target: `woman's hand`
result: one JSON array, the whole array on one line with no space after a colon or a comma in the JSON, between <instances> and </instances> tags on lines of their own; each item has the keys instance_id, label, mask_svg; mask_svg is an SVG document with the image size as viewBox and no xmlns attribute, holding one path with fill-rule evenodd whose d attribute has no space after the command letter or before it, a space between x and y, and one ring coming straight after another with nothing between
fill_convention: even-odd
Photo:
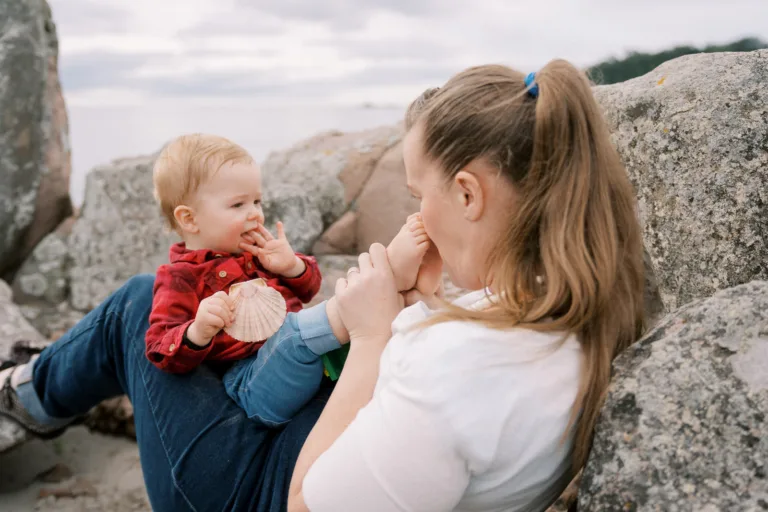
<instances>
[{"instance_id":1,"label":"woman's hand","mask_svg":"<svg viewBox=\"0 0 768 512\"><path fill-rule=\"evenodd\" d=\"M312 465L339 437L371 399L376 385L381 355L391 335L391 323L403 307L403 299L397 290L394 276L383 245L376 243L370 246L369 252L359 255L359 268L349 269L346 279L339 279L336 284L336 301L339 314L349 333L352 345L341 375L320 417L310 433L297 460L289 490L288 511L303 512L308 510L302 491L304 478Z\"/></svg>"},{"instance_id":2,"label":"woman's hand","mask_svg":"<svg viewBox=\"0 0 768 512\"><path fill-rule=\"evenodd\" d=\"M349 269L346 279L339 279L336 284L336 294L340 315L348 331L352 342L365 339L388 340L391 335L391 323L403 307L403 299L397 290L393 273L388 261L385 247L377 242L370 246L369 253L362 253L359 257L359 268Z\"/></svg>"}]
</instances>

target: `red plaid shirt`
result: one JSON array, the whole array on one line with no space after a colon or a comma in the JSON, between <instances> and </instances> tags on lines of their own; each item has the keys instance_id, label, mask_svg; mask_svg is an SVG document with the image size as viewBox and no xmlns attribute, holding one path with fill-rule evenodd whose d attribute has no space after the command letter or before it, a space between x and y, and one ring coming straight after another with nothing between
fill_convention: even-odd
<instances>
[{"instance_id":1,"label":"red plaid shirt","mask_svg":"<svg viewBox=\"0 0 768 512\"><path fill-rule=\"evenodd\" d=\"M210 250L187 250L184 243L177 243L170 248L170 264L159 266L155 279L153 305L149 320L150 325L146 335L146 356L158 368L173 373L182 373L190 371L206 360L233 361L248 357L260 348L263 342L245 343L236 340L221 330L206 347L194 347L184 341L186 330L194 320L200 301L220 291L227 292L232 284L262 277L269 286L279 291L285 298L288 311L296 312L302 309L302 304L310 301L320 289L321 277L315 258L296 253L306 264L306 272L295 278L287 278L267 272L252 254L245 252L238 254L223 253Z\"/></svg>"}]
</instances>

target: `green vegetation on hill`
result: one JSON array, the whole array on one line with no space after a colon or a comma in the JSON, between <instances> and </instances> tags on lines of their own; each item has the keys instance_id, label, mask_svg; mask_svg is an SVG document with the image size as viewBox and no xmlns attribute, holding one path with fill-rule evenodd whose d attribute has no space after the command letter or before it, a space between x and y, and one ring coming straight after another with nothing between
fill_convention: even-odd
<instances>
[{"instance_id":1,"label":"green vegetation on hill","mask_svg":"<svg viewBox=\"0 0 768 512\"><path fill-rule=\"evenodd\" d=\"M680 46L657 53L631 52L626 58L620 59L613 58L598 64L589 69L589 74L594 82L600 84L611 84L625 81L646 74L664 62L685 55L699 53L726 52L738 52L751 51L764 48L768 48L768 44L756 38L746 38L726 45L710 45L703 48L698 48L690 46Z\"/></svg>"}]
</instances>

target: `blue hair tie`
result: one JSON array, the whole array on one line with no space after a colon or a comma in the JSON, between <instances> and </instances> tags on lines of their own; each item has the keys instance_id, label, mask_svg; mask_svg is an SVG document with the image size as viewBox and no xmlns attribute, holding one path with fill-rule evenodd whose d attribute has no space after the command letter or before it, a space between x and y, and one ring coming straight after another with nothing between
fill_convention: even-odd
<instances>
[{"instance_id":1,"label":"blue hair tie","mask_svg":"<svg viewBox=\"0 0 768 512\"><path fill-rule=\"evenodd\" d=\"M526 76L524 81L525 85L528 89L528 93L532 98L537 98L539 94L539 88L535 81L535 72L531 72Z\"/></svg>"}]
</instances>

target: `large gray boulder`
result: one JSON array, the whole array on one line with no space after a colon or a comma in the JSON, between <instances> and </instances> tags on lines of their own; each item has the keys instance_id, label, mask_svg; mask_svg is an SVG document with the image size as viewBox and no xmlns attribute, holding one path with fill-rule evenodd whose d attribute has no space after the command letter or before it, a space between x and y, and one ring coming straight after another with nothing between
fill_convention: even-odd
<instances>
[{"instance_id":1,"label":"large gray boulder","mask_svg":"<svg viewBox=\"0 0 768 512\"><path fill-rule=\"evenodd\" d=\"M138 273L154 273L158 265L168 262L168 247L179 238L165 226L153 196L152 171L156 155L117 160L108 165L94 169L88 176L82 212L74 223L68 242L71 264L69 268L70 304L75 310L88 311L98 305L125 281Z\"/></svg>"},{"instance_id":2,"label":"large gray boulder","mask_svg":"<svg viewBox=\"0 0 768 512\"><path fill-rule=\"evenodd\" d=\"M262 167L265 191L265 210L268 226L277 219L285 219L287 234L294 233L292 242L297 251L308 253L357 253L357 227L361 216L370 202L364 199L374 177L380 174L380 164L403 137L403 128L400 124L351 133L334 131L322 133L297 143L290 148L270 153ZM398 218L379 215L379 222L395 224ZM400 178L404 188L405 178L401 158L399 164ZM391 179L387 186L398 186L398 180ZM379 186L379 197L383 192Z\"/></svg>"},{"instance_id":3,"label":"large gray boulder","mask_svg":"<svg viewBox=\"0 0 768 512\"><path fill-rule=\"evenodd\" d=\"M6 275L18 266L40 240L72 212L68 189L71 166L68 136L68 122L57 71L58 41L49 6L44 0L6 0L0 3L0 98L0 275Z\"/></svg>"},{"instance_id":4,"label":"large gray boulder","mask_svg":"<svg viewBox=\"0 0 768 512\"><path fill-rule=\"evenodd\" d=\"M64 222L52 233L42 240L18 271L12 287L14 302L20 305L21 312L34 328L48 339L56 339L84 316L84 312L76 310L69 304L70 292L70 271L73 259L70 252L69 237L76 218L70 218Z\"/></svg>"},{"instance_id":5,"label":"large gray boulder","mask_svg":"<svg viewBox=\"0 0 768 512\"><path fill-rule=\"evenodd\" d=\"M645 241L655 267L665 305L671 310L694 299L706 297L718 290L758 279L768 279L768 85L768 49L745 53L724 53L691 55L668 61L644 76L615 85L595 87L595 92L606 113L613 136L637 191Z\"/></svg>"},{"instance_id":6,"label":"large gray boulder","mask_svg":"<svg viewBox=\"0 0 768 512\"><path fill-rule=\"evenodd\" d=\"M11 300L11 289L5 281L0 280L0 360L9 359L12 353L13 344L17 341L25 340L35 342L42 342L43 338L25 319L18 308ZM16 423L0 416L0 454L25 441L28 437L25 431Z\"/></svg>"},{"instance_id":7,"label":"large gray boulder","mask_svg":"<svg viewBox=\"0 0 768 512\"><path fill-rule=\"evenodd\" d=\"M621 355L614 364L614 379L597 427L593 447L582 480L578 507L580 511L624 510L640 511L663 510L691 511L768 510L768 327L768 282L756 281L718 292L711 298L694 302L669 315L640 341Z\"/></svg>"}]
</instances>

